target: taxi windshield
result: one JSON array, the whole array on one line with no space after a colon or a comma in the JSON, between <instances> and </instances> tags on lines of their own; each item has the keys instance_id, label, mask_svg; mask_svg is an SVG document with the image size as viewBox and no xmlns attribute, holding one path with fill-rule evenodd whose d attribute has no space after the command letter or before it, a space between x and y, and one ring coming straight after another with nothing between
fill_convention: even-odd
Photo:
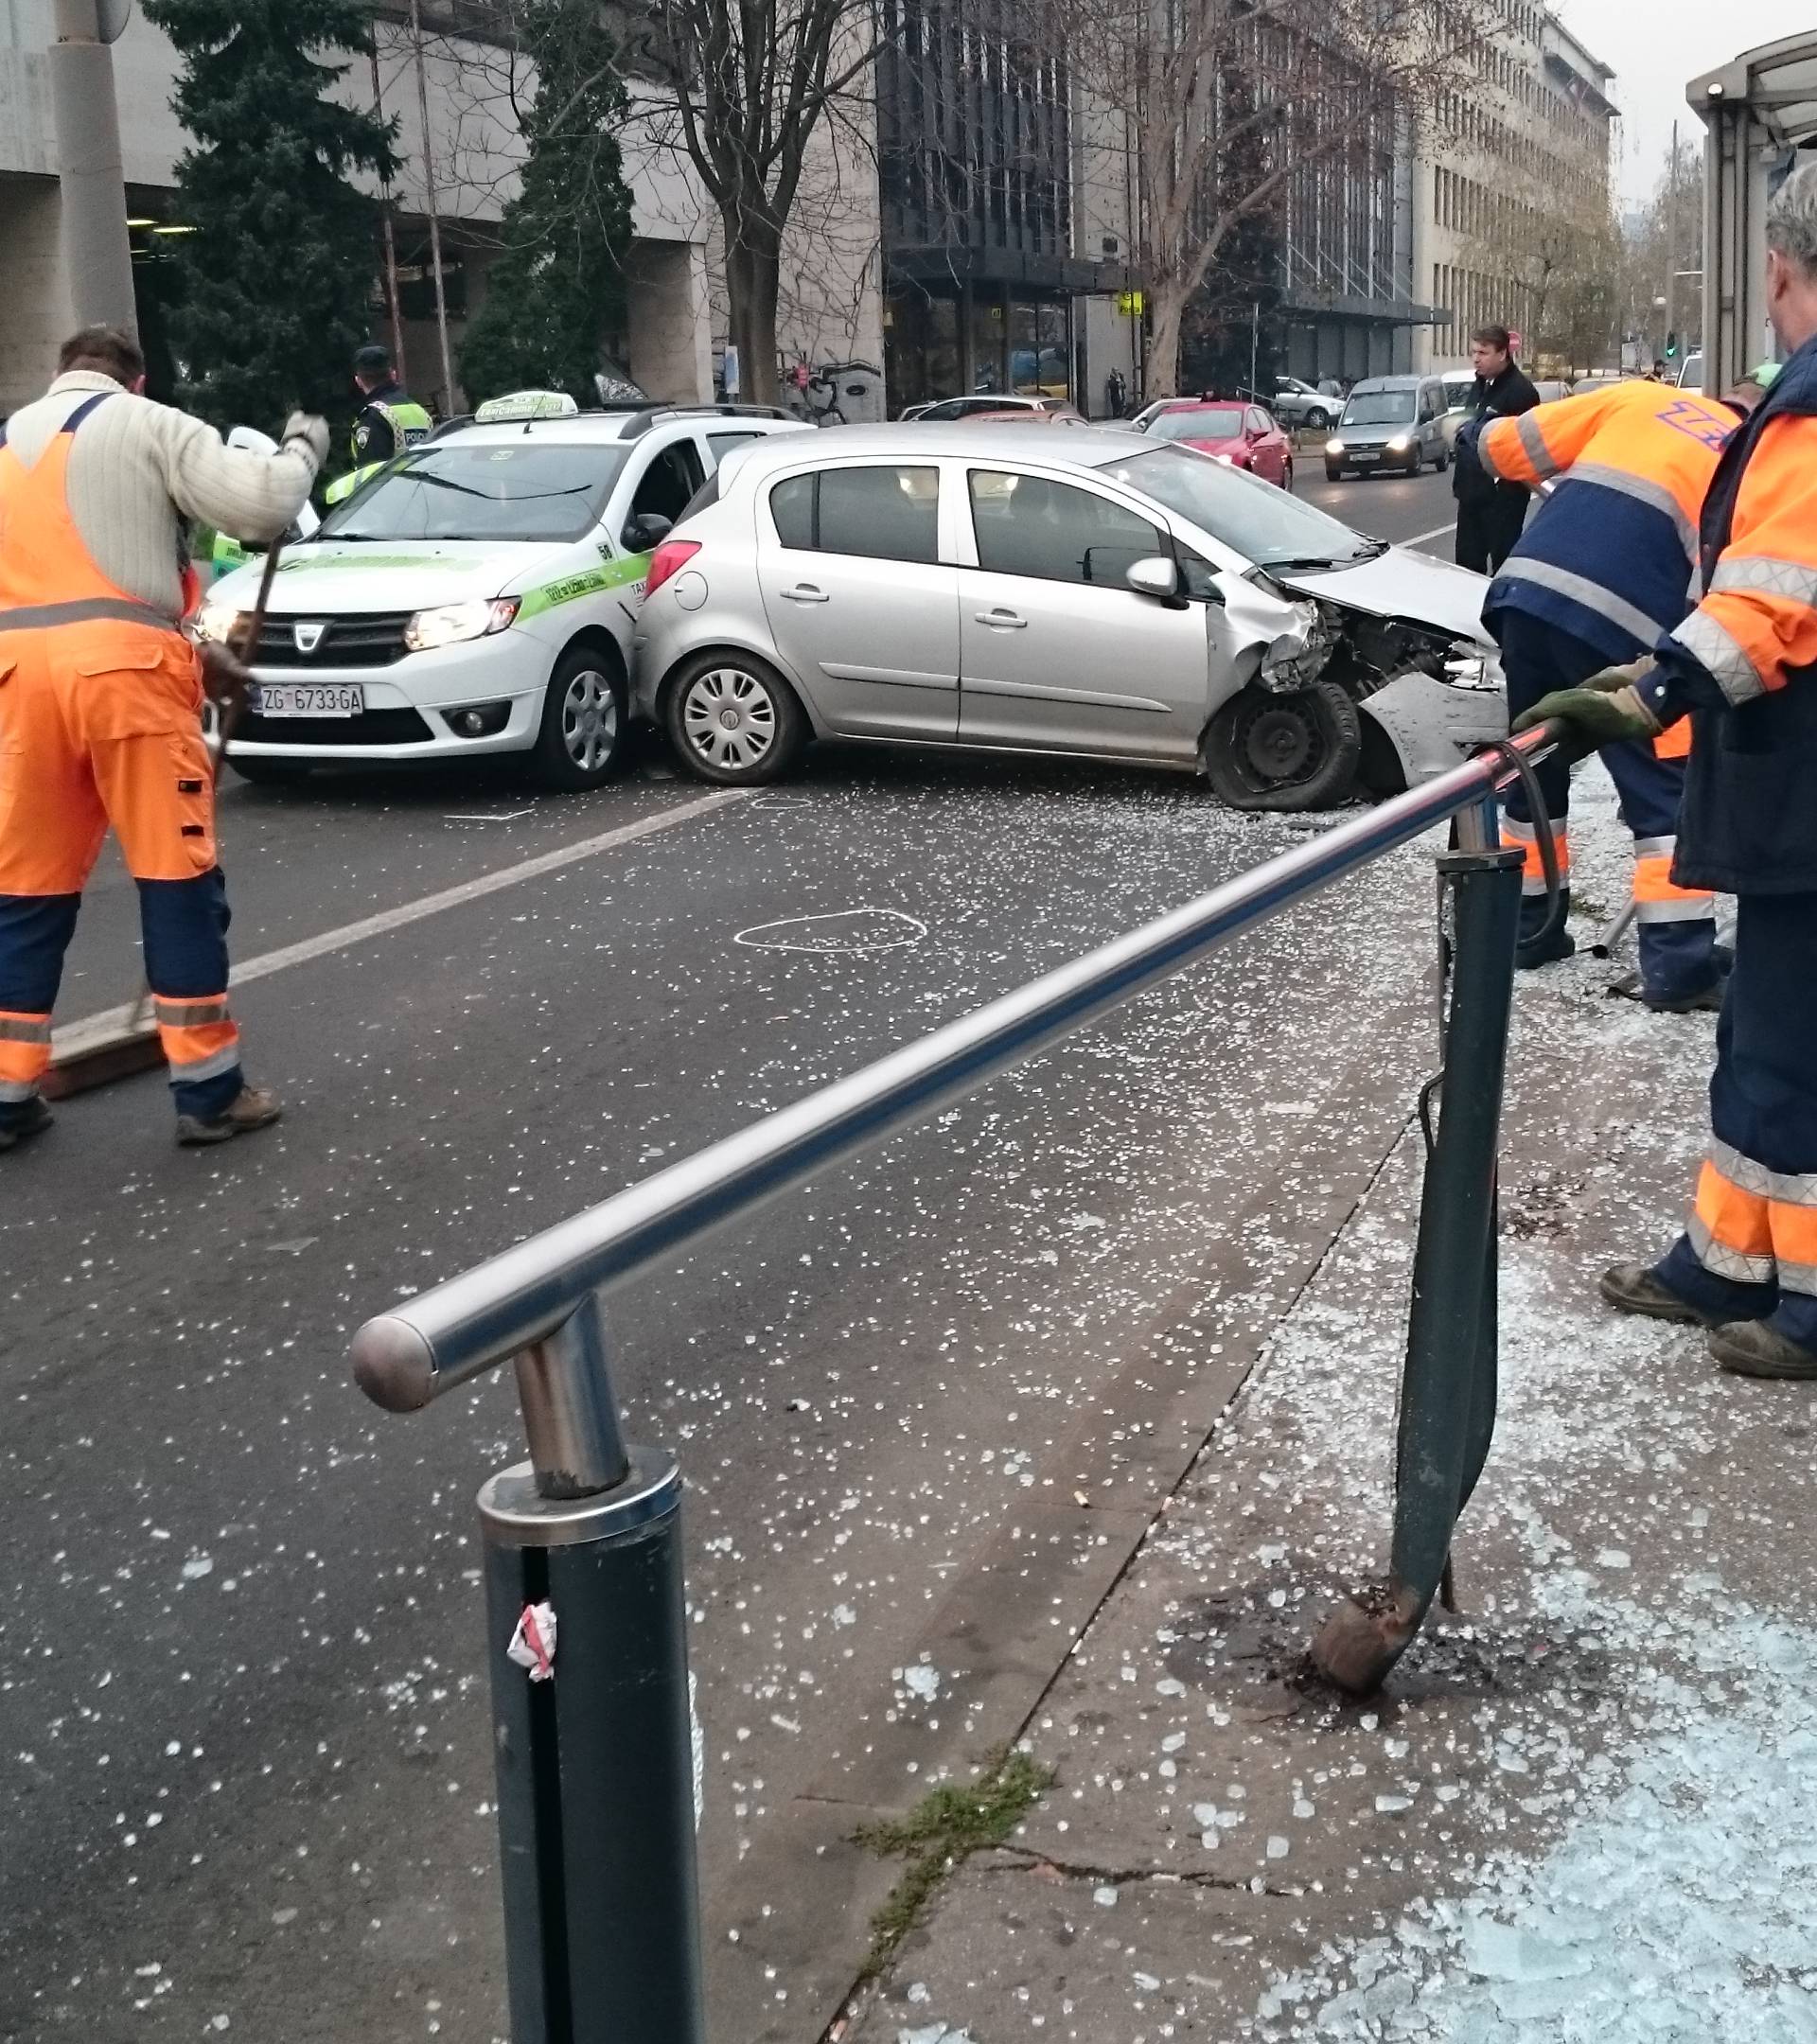
<instances>
[{"instance_id":1,"label":"taxi windshield","mask_svg":"<svg viewBox=\"0 0 1817 2044\"><path fill-rule=\"evenodd\" d=\"M625 447L610 442L560 444L525 435L503 442L425 444L403 456L326 515L318 537L324 540L484 540L558 542L579 539L596 523L626 457Z\"/></svg>"}]
</instances>

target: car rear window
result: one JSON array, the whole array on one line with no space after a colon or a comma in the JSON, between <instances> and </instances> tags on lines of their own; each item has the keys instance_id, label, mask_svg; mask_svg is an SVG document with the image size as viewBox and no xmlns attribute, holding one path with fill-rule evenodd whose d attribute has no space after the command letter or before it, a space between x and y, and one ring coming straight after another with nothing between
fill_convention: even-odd
<instances>
[{"instance_id":1,"label":"car rear window","mask_svg":"<svg viewBox=\"0 0 1817 2044\"><path fill-rule=\"evenodd\" d=\"M1165 440L1212 439L1223 440L1240 437L1244 429L1244 414L1238 407L1212 407L1201 405L1162 412L1145 429L1150 436Z\"/></svg>"},{"instance_id":2,"label":"car rear window","mask_svg":"<svg viewBox=\"0 0 1817 2044\"><path fill-rule=\"evenodd\" d=\"M527 436L503 443L425 442L327 514L320 532L324 539L565 541L580 538L596 523L626 457L625 446L611 443L555 443Z\"/></svg>"},{"instance_id":3,"label":"car rear window","mask_svg":"<svg viewBox=\"0 0 1817 2044\"><path fill-rule=\"evenodd\" d=\"M782 480L770 491L769 505L779 539L785 548L933 564L938 560L939 470L930 465L891 464L831 468Z\"/></svg>"}]
</instances>

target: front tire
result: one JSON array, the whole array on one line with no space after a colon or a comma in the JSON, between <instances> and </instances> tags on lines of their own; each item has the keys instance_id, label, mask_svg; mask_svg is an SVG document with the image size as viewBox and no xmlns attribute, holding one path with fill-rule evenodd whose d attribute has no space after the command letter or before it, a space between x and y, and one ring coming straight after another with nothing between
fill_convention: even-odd
<instances>
[{"instance_id":1,"label":"front tire","mask_svg":"<svg viewBox=\"0 0 1817 2044\"><path fill-rule=\"evenodd\" d=\"M1326 468L1328 483L1337 483L1342 480L1345 472L1343 468L1327 464Z\"/></svg>"},{"instance_id":2,"label":"front tire","mask_svg":"<svg viewBox=\"0 0 1817 2044\"><path fill-rule=\"evenodd\" d=\"M672 745L688 770L698 778L720 785L750 786L771 783L785 773L798 758L809 734L806 717L790 687L768 663L744 653L707 652L686 661L665 692L664 721Z\"/></svg>"},{"instance_id":3,"label":"front tire","mask_svg":"<svg viewBox=\"0 0 1817 2044\"><path fill-rule=\"evenodd\" d=\"M540 785L558 792L581 792L598 787L613 775L621 760L627 717L625 682L611 657L585 644L570 648L558 661L546 691L538 731L530 757L533 776Z\"/></svg>"},{"instance_id":4,"label":"front tire","mask_svg":"<svg viewBox=\"0 0 1817 2044\"><path fill-rule=\"evenodd\" d=\"M1339 684L1321 678L1303 690L1277 694L1251 684L1225 704L1211 720L1204 743L1204 766L1212 790L1226 804L1242 811L1301 811L1330 808L1344 800L1353 786L1362 753L1361 723L1355 703Z\"/></svg>"}]
</instances>

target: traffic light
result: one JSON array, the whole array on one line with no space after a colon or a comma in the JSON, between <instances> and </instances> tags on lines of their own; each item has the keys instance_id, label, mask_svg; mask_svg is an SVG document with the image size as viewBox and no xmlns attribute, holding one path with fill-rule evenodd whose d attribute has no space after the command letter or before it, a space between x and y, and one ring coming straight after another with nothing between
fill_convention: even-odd
<instances>
[{"instance_id":1,"label":"traffic light","mask_svg":"<svg viewBox=\"0 0 1817 2044\"><path fill-rule=\"evenodd\" d=\"M1665 355L1667 359L1675 359L1678 353L1678 338L1675 330L1667 332L1665 346Z\"/></svg>"}]
</instances>

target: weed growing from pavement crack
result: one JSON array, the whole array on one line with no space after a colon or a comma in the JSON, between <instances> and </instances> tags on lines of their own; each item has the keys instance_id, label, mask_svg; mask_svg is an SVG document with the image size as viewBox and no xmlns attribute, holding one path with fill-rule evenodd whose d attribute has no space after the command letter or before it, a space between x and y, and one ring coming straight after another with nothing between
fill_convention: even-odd
<instances>
[{"instance_id":1,"label":"weed growing from pavement crack","mask_svg":"<svg viewBox=\"0 0 1817 2044\"><path fill-rule=\"evenodd\" d=\"M879 1974L920 1918L937 1885L975 1852L1004 1843L1024 1815L1054 1781L1054 1771L1019 1751L1001 1755L970 1786L944 1785L928 1792L903 1820L864 1826L854 1835L854 1841L881 1857L904 1856L908 1862L903 1875L872 1920L872 1944L861 1978L869 1980Z\"/></svg>"}]
</instances>

